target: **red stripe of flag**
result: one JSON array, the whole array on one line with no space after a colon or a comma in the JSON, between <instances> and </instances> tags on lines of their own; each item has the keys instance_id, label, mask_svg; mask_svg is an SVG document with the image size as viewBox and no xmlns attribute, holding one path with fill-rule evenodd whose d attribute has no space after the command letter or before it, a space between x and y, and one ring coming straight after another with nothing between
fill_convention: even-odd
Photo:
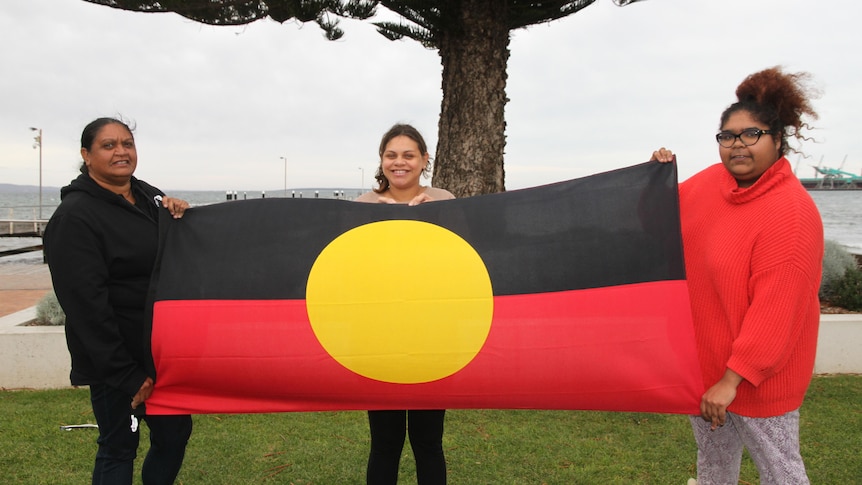
<instances>
[{"instance_id":1,"label":"red stripe of flag","mask_svg":"<svg viewBox=\"0 0 862 485\"><path fill-rule=\"evenodd\" d=\"M467 366L449 377L422 384L393 384L366 378L343 367L324 350L310 328L304 300L171 300L156 302L152 352L159 372L157 390L146 405L151 414L306 411L361 409L493 408L609 410L678 413L697 413L702 384L695 354L685 281L663 281L602 288L495 297L492 327L482 350Z\"/></svg>"}]
</instances>

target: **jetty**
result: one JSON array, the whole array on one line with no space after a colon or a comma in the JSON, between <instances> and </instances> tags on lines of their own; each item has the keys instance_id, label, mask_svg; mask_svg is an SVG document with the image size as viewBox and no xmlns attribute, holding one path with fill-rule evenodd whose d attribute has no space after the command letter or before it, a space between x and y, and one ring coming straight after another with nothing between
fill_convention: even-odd
<instances>
[{"instance_id":1,"label":"jetty","mask_svg":"<svg viewBox=\"0 0 862 485\"><path fill-rule=\"evenodd\" d=\"M45 227L48 223L48 219L0 219L0 236L38 237L43 235Z\"/></svg>"},{"instance_id":2,"label":"jetty","mask_svg":"<svg viewBox=\"0 0 862 485\"><path fill-rule=\"evenodd\" d=\"M799 178L800 181L807 190L862 190L862 175L857 175L843 170L844 162L846 161L846 157L838 169L822 166L822 157L818 166L812 166L815 172L815 178Z\"/></svg>"}]
</instances>

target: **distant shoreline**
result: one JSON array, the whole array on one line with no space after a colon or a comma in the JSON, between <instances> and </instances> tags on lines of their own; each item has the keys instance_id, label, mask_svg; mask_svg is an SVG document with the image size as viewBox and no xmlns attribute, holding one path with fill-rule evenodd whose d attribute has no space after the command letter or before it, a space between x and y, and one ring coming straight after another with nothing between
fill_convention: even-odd
<instances>
[{"instance_id":1,"label":"distant shoreline","mask_svg":"<svg viewBox=\"0 0 862 485\"><path fill-rule=\"evenodd\" d=\"M241 193L284 193L286 189L280 188L268 190L256 189L238 189L234 188L226 189L178 189L174 188L168 189L160 186L158 187L167 193L173 192L176 193L205 193L216 192L227 193L227 191ZM13 194L38 194L39 190L39 186L35 185L23 185L0 183L0 195ZM367 191L372 189L361 189L357 187L296 187L298 188L288 187L288 193L295 191L296 192L320 191L322 193L326 191L332 192L336 190L348 192ZM42 193L53 192L59 192L62 187L46 186L42 186Z\"/></svg>"},{"instance_id":2,"label":"distant shoreline","mask_svg":"<svg viewBox=\"0 0 862 485\"><path fill-rule=\"evenodd\" d=\"M857 256L862 253L862 190L810 190L809 193L822 213L826 238L840 243ZM319 187L289 188L286 194L282 188L269 191L227 190L195 190L187 191L171 190L165 191L170 195L185 199L193 206L200 206L230 201L227 195L236 193L236 200L253 200L265 197L275 199L285 198L326 199L352 200L362 192L357 188ZM38 198L38 186L9 184L0 183L0 220L48 220L59 203L59 189L55 187L43 187L41 204Z\"/></svg>"}]
</instances>

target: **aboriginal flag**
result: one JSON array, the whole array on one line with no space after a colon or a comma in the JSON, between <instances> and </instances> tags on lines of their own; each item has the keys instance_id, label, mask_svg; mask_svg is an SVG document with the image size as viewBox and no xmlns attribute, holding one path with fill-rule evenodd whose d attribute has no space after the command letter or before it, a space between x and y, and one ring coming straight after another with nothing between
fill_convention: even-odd
<instances>
[{"instance_id":1,"label":"aboriginal flag","mask_svg":"<svg viewBox=\"0 0 862 485\"><path fill-rule=\"evenodd\" d=\"M648 163L542 187L413 206L359 203L329 199L263 199L223 203L190 209L181 220L162 219L159 257L152 289L152 351L158 381L147 406L150 414L279 412L286 411L475 408L609 410L696 414L703 387L694 343L679 227L675 165Z\"/></svg>"}]
</instances>

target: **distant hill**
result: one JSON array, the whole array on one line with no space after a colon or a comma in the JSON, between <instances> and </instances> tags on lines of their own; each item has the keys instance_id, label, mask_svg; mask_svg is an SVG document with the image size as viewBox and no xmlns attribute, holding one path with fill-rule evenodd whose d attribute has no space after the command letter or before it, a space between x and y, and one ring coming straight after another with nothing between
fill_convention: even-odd
<instances>
[{"instance_id":1,"label":"distant hill","mask_svg":"<svg viewBox=\"0 0 862 485\"><path fill-rule=\"evenodd\" d=\"M360 189L354 188L289 188L288 192L299 194L301 191L306 197L311 194L317 191L324 197L330 196L336 191L352 194L360 191ZM0 183L0 194L27 194L38 193L39 189L38 185L20 185ZM167 193L171 194L192 193L206 193L215 192L224 193L224 190L193 190L171 189L163 189ZM59 193L61 187L42 186L43 193ZM249 194L260 194L261 190L236 190L240 196L245 192ZM284 189L273 189L265 192L268 194L284 194Z\"/></svg>"},{"instance_id":2,"label":"distant hill","mask_svg":"<svg viewBox=\"0 0 862 485\"><path fill-rule=\"evenodd\" d=\"M0 183L0 194L21 194L38 193L40 187L36 185L20 185ZM43 193L47 193L52 191L59 192L60 188L58 187L53 187L43 186L42 189Z\"/></svg>"}]
</instances>

